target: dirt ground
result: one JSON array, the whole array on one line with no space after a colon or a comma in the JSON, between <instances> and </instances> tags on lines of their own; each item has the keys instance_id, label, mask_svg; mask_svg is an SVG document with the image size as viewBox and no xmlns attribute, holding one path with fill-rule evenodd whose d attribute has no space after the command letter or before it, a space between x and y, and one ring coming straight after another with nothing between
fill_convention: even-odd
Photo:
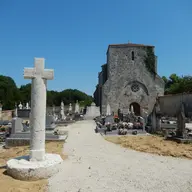
<instances>
[{"instance_id":1,"label":"dirt ground","mask_svg":"<svg viewBox=\"0 0 192 192\"><path fill-rule=\"evenodd\" d=\"M46 190L47 180L31 181L22 181L14 179L6 174L6 171L5 166L8 159L12 158L29 154L29 146L22 146L20 147L15 147L8 149L0 149L0 191L3 192L45 192ZM62 153L63 149L63 146L64 142L47 142L46 145L46 152L49 153L53 153L60 154L63 159L64 159L68 158Z\"/></svg>"},{"instance_id":2,"label":"dirt ground","mask_svg":"<svg viewBox=\"0 0 192 192\"><path fill-rule=\"evenodd\" d=\"M105 139L116 144L120 144L122 146L126 148L131 148L131 149L139 151L144 152L165 156L169 156L185 158L192 159L192 144L183 144L177 143L173 141L164 140L164 138L159 136L106 136Z\"/></svg>"}]
</instances>

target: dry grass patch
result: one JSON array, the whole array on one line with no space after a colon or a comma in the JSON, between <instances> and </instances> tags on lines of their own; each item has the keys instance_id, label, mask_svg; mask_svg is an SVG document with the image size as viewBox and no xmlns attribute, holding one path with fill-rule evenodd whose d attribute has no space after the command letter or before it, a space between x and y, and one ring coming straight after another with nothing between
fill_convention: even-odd
<instances>
[{"instance_id":1,"label":"dry grass patch","mask_svg":"<svg viewBox=\"0 0 192 192\"><path fill-rule=\"evenodd\" d=\"M155 136L109 136L107 137L106 135L105 139L116 144L119 144L124 147L139 151L144 152L161 155L166 156L180 157L192 159L192 144L183 144L177 143L173 141L164 140L164 138L163 137Z\"/></svg>"},{"instance_id":2,"label":"dry grass patch","mask_svg":"<svg viewBox=\"0 0 192 192\"><path fill-rule=\"evenodd\" d=\"M7 160L11 159L12 158L29 154L29 146L21 146L19 147L15 147L8 149L0 149L0 191L3 192L42 192L46 191L47 181L48 180L30 181L23 181L17 180L7 175L6 174L6 170L4 166L6 165ZM63 146L64 142L47 142L46 145L46 152L49 153L53 153L60 154L63 159L64 159L68 158L62 153L63 151Z\"/></svg>"}]
</instances>

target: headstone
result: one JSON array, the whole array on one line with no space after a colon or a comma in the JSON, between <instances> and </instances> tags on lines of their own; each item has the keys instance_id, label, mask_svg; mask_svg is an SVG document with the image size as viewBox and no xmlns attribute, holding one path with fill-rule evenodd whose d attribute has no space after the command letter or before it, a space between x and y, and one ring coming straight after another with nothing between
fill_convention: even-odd
<instances>
[{"instance_id":1,"label":"headstone","mask_svg":"<svg viewBox=\"0 0 192 192\"><path fill-rule=\"evenodd\" d=\"M29 109L17 109L17 115L18 117L26 119L27 117L27 119L30 118L30 114L31 110Z\"/></svg>"},{"instance_id":2,"label":"headstone","mask_svg":"<svg viewBox=\"0 0 192 192\"><path fill-rule=\"evenodd\" d=\"M29 109L29 103L27 101L26 105L26 109Z\"/></svg>"},{"instance_id":3,"label":"headstone","mask_svg":"<svg viewBox=\"0 0 192 192\"><path fill-rule=\"evenodd\" d=\"M177 133L177 137L185 138L186 137L186 133L185 118L185 113L184 104L182 104L181 107L179 114L177 116L177 128L178 126Z\"/></svg>"},{"instance_id":4,"label":"headstone","mask_svg":"<svg viewBox=\"0 0 192 192\"><path fill-rule=\"evenodd\" d=\"M92 106L88 106L86 111L85 118L88 119L92 119L96 117L100 116L100 110L98 106L97 108L94 102L90 105Z\"/></svg>"},{"instance_id":5,"label":"headstone","mask_svg":"<svg viewBox=\"0 0 192 192\"><path fill-rule=\"evenodd\" d=\"M77 99L75 106L75 113L79 113L78 114L80 113L80 107Z\"/></svg>"},{"instance_id":6,"label":"headstone","mask_svg":"<svg viewBox=\"0 0 192 192\"><path fill-rule=\"evenodd\" d=\"M122 111L123 115L128 115L129 114L129 110L127 108L123 108Z\"/></svg>"},{"instance_id":7,"label":"headstone","mask_svg":"<svg viewBox=\"0 0 192 192\"><path fill-rule=\"evenodd\" d=\"M55 119L53 115L47 115L46 118L46 130L51 130L55 129L56 125L55 123Z\"/></svg>"},{"instance_id":8,"label":"headstone","mask_svg":"<svg viewBox=\"0 0 192 192\"><path fill-rule=\"evenodd\" d=\"M23 126L22 121L24 121L20 118L13 118L12 123L11 134L15 134L16 133L24 131L23 130Z\"/></svg>"},{"instance_id":9,"label":"headstone","mask_svg":"<svg viewBox=\"0 0 192 192\"><path fill-rule=\"evenodd\" d=\"M109 104L107 104L107 109L106 114L107 116L111 115L111 108Z\"/></svg>"},{"instance_id":10,"label":"headstone","mask_svg":"<svg viewBox=\"0 0 192 192\"><path fill-rule=\"evenodd\" d=\"M18 104L19 109L22 109L23 108L23 104L22 106L21 101L19 105Z\"/></svg>"},{"instance_id":11,"label":"headstone","mask_svg":"<svg viewBox=\"0 0 192 192\"><path fill-rule=\"evenodd\" d=\"M131 113L134 114L134 109L132 104L131 107Z\"/></svg>"},{"instance_id":12,"label":"headstone","mask_svg":"<svg viewBox=\"0 0 192 192\"><path fill-rule=\"evenodd\" d=\"M31 127L31 132L30 153L30 160L33 161L43 161L45 158L45 137L46 105L46 80L52 80L54 75L54 74L53 70L45 69L44 68L44 58L35 58L34 68L25 68L24 71L24 78L27 79L32 79L31 102L31 121L30 119Z\"/></svg>"},{"instance_id":13,"label":"headstone","mask_svg":"<svg viewBox=\"0 0 192 192\"><path fill-rule=\"evenodd\" d=\"M72 104L70 102L69 107L69 113L73 112L72 111Z\"/></svg>"},{"instance_id":14,"label":"headstone","mask_svg":"<svg viewBox=\"0 0 192 192\"><path fill-rule=\"evenodd\" d=\"M143 122L144 128L148 122L148 115L147 110L146 112L143 108L142 112Z\"/></svg>"},{"instance_id":15,"label":"headstone","mask_svg":"<svg viewBox=\"0 0 192 192\"><path fill-rule=\"evenodd\" d=\"M17 104L15 105L14 116L17 117L18 117L18 113Z\"/></svg>"},{"instance_id":16,"label":"headstone","mask_svg":"<svg viewBox=\"0 0 192 192\"><path fill-rule=\"evenodd\" d=\"M61 120L65 120L66 118L64 111L64 104L62 100L61 105L61 113L60 111L61 116Z\"/></svg>"},{"instance_id":17,"label":"headstone","mask_svg":"<svg viewBox=\"0 0 192 192\"><path fill-rule=\"evenodd\" d=\"M114 117L111 115L110 115L106 117L105 120L105 124L109 124L107 123L112 124L114 123Z\"/></svg>"},{"instance_id":18,"label":"headstone","mask_svg":"<svg viewBox=\"0 0 192 192\"><path fill-rule=\"evenodd\" d=\"M52 115L55 116L55 106L53 104L52 111Z\"/></svg>"}]
</instances>

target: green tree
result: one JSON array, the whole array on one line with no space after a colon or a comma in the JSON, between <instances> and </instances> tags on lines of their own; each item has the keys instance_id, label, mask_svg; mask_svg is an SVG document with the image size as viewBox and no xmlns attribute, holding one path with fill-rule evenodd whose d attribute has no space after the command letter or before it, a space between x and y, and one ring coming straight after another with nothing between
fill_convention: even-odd
<instances>
[{"instance_id":1,"label":"green tree","mask_svg":"<svg viewBox=\"0 0 192 192\"><path fill-rule=\"evenodd\" d=\"M14 81L11 77L0 75L0 101L3 105L3 109L10 109L14 108L15 104L15 103L20 97L20 95L16 85Z\"/></svg>"},{"instance_id":2,"label":"green tree","mask_svg":"<svg viewBox=\"0 0 192 192\"><path fill-rule=\"evenodd\" d=\"M54 106L52 105L59 106L60 104L60 100L58 100L59 96L59 92L51 90L52 91L47 91L47 105L50 106Z\"/></svg>"},{"instance_id":3,"label":"green tree","mask_svg":"<svg viewBox=\"0 0 192 192\"><path fill-rule=\"evenodd\" d=\"M61 102L62 100L65 104L74 103L78 100L79 101L81 105L86 105L90 104L93 100L93 98L85 93L80 91L76 89L66 89L59 93L57 100Z\"/></svg>"},{"instance_id":4,"label":"green tree","mask_svg":"<svg viewBox=\"0 0 192 192\"><path fill-rule=\"evenodd\" d=\"M30 84L23 85L19 88L20 96L20 102L25 103L29 102L31 99L31 83L28 83Z\"/></svg>"},{"instance_id":5,"label":"green tree","mask_svg":"<svg viewBox=\"0 0 192 192\"><path fill-rule=\"evenodd\" d=\"M163 76L162 78L165 82L165 94L170 94L187 93L192 93L192 77L190 76L184 76L180 77L175 74L171 74L167 80L167 78Z\"/></svg>"},{"instance_id":6,"label":"green tree","mask_svg":"<svg viewBox=\"0 0 192 192\"><path fill-rule=\"evenodd\" d=\"M152 47L147 47L146 50L146 55L144 60L146 68L147 68L150 73L156 75L155 62L156 62L155 59L155 55Z\"/></svg>"}]
</instances>

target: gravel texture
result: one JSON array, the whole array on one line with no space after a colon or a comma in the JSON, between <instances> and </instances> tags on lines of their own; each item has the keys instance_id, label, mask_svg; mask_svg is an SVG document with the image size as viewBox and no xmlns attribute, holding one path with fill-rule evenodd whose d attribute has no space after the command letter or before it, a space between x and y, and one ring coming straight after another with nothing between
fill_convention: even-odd
<instances>
[{"instance_id":1,"label":"gravel texture","mask_svg":"<svg viewBox=\"0 0 192 192\"><path fill-rule=\"evenodd\" d=\"M69 155L69 159L63 162L60 172L49 179L48 191L51 192L192 192L192 162L191 160L168 157L158 156L126 149L112 143L105 141L101 135L94 132L95 126L96 126L94 121L80 121L68 127L69 135L67 142L64 146L64 151Z\"/></svg>"}]
</instances>

